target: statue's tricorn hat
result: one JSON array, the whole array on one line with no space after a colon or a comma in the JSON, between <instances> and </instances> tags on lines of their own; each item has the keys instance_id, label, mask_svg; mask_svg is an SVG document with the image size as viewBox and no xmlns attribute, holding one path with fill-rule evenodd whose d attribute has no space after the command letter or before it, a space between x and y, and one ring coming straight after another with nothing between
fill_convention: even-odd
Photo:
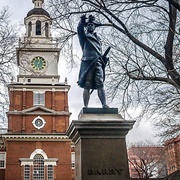
<instances>
[{"instance_id":1,"label":"statue's tricorn hat","mask_svg":"<svg viewBox=\"0 0 180 180\"><path fill-rule=\"evenodd\" d=\"M89 15L88 19L87 17L86 25L87 27L87 24L92 23L97 27L102 25L102 24L95 21L95 17L93 15Z\"/></svg>"}]
</instances>

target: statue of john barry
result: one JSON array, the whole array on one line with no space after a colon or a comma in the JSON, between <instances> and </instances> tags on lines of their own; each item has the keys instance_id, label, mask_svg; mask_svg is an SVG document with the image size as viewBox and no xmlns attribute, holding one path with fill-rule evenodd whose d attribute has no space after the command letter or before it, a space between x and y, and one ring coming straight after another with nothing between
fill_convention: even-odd
<instances>
[{"instance_id":1,"label":"statue of john barry","mask_svg":"<svg viewBox=\"0 0 180 180\"><path fill-rule=\"evenodd\" d=\"M110 49L109 47L103 55L102 54L102 46L100 37L98 36L96 32L94 32L96 27L100 26L100 24L96 23L95 20L94 16L90 15L87 19L86 16L87 15L83 15L78 25L77 29L79 41L82 49L83 54L82 56L80 69L79 76L78 85L82 88L84 88L83 95L84 107L88 107L91 92L89 90L94 91L92 90L97 89L98 96L101 102L103 108L109 108L109 107L106 103L106 98L104 88L105 72L105 68L108 60L109 60L106 56Z\"/></svg>"}]
</instances>

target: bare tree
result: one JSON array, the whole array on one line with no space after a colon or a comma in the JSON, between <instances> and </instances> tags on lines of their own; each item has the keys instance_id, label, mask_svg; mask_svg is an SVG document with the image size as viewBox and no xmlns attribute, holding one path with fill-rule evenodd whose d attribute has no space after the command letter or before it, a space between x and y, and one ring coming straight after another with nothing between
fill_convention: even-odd
<instances>
[{"instance_id":1,"label":"bare tree","mask_svg":"<svg viewBox=\"0 0 180 180\"><path fill-rule=\"evenodd\" d=\"M72 1L68 0L49 0L49 8L53 17L55 28L59 30L61 47L66 49L67 55L72 58L70 55L72 53L76 31L77 22L82 14L95 14L96 20L102 23L101 27L99 31L102 36L105 45L104 49L108 46L112 47L110 56L111 68L107 74L106 86L108 90L109 99L114 99L119 104L121 113L128 115L128 119L132 118L129 109L140 109L142 113L136 118L139 119L144 115L149 115L156 119L156 123L161 127L168 118L171 123L166 123L166 128L161 130L160 135L175 136L179 135L180 120L179 122L180 98L180 53L179 49L180 39L180 35L179 31L180 23L177 9L172 4L167 1L153 0L130 0L128 1L124 0L120 1L114 0L76 0ZM171 133L167 133L172 129Z\"/></svg>"},{"instance_id":2,"label":"bare tree","mask_svg":"<svg viewBox=\"0 0 180 180\"><path fill-rule=\"evenodd\" d=\"M179 10L180 10L180 1L178 0L168 0L171 4Z\"/></svg>"},{"instance_id":3,"label":"bare tree","mask_svg":"<svg viewBox=\"0 0 180 180\"><path fill-rule=\"evenodd\" d=\"M0 12L0 100L0 120L1 122L6 120L6 113L8 106L8 101L7 84L14 78L15 72L15 68L14 70L15 64L15 48L16 46L15 45L17 41L16 34L13 26L11 25L10 24L9 17L8 8L3 8Z\"/></svg>"},{"instance_id":4,"label":"bare tree","mask_svg":"<svg viewBox=\"0 0 180 180\"><path fill-rule=\"evenodd\" d=\"M130 170L130 174L132 178L147 178L145 179L154 178L161 178L167 175L166 172L166 163L165 158L164 147L151 145L144 143L141 142L140 144L138 143L132 146L128 149L128 157Z\"/></svg>"}]
</instances>

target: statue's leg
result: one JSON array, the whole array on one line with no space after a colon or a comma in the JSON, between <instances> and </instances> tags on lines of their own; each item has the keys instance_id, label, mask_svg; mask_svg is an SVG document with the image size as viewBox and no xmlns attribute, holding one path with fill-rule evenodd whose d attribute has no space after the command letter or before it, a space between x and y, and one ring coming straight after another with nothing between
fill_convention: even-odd
<instances>
[{"instance_id":1,"label":"statue's leg","mask_svg":"<svg viewBox=\"0 0 180 180\"><path fill-rule=\"evenodd\" d=\"M97 89L98 95L99 98L103 107L104 107L105 104L106 106L106 99L105 92L103 87L101 87Z\"/></svg>"},{"instance_id":2,"label":"statue's leg","mask_svg":"<svg viewBox=\"0 0 180 180\"><path fill-rule=\"evenodd\" d=\"M88 107L89 102L90 98L90 92L92 80L94 68L95 67L91 68L86 76L86 80L84 89L83 93L83 97L84 107Z\"/></svg>"},{"instance_id":3,"label":"statue's leg","mask_svg":"<svg viewBox=\"0 0 180 180\"><path fill-rule=\"evenodd\" d=\"M96 64L95 75L95 80L97 87L98 96L101 102L103 108L109 108L109 107L106 103L106 98L105 91L103 85L104 87L103 82L103 71L101 62L97 62Z\"/></svg>"},{"instance_id":4,"label":"statue's leg","mask_svg":"<svg viewBox=\"0 0 180 180\"><path fill-rule=\"evenodd\" d=\"M83 94L84 107L88 107L88 105L90 97L90 89L84 89Z\"/></svg>"}]
</instances>

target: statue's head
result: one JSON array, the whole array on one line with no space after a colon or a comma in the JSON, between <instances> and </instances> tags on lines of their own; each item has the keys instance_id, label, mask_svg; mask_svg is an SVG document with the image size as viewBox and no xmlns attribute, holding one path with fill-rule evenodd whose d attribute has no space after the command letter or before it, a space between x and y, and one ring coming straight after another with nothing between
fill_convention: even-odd
<instances>
[{"instance_id":1,"label":"statue's head","mask_svg":"<svg viewBox=\"0 0 180 180\"><path fill-rule=\"evenodd\" d=\"M90 14L86 23L86 26L87 32L92 33L95 29L96 28L95 17L91 15Z\"/></svg>"},{"instance_id":2,"label":"statue's head","mask_svg":"<svg viewBox=\"0 0 180 180\"><path fill-rule=\"evenodd\" d=\"M87 18L87 23L95 23L95 17L93 15L89 15L88 20Z\"/></svg>"}]
</instances>

